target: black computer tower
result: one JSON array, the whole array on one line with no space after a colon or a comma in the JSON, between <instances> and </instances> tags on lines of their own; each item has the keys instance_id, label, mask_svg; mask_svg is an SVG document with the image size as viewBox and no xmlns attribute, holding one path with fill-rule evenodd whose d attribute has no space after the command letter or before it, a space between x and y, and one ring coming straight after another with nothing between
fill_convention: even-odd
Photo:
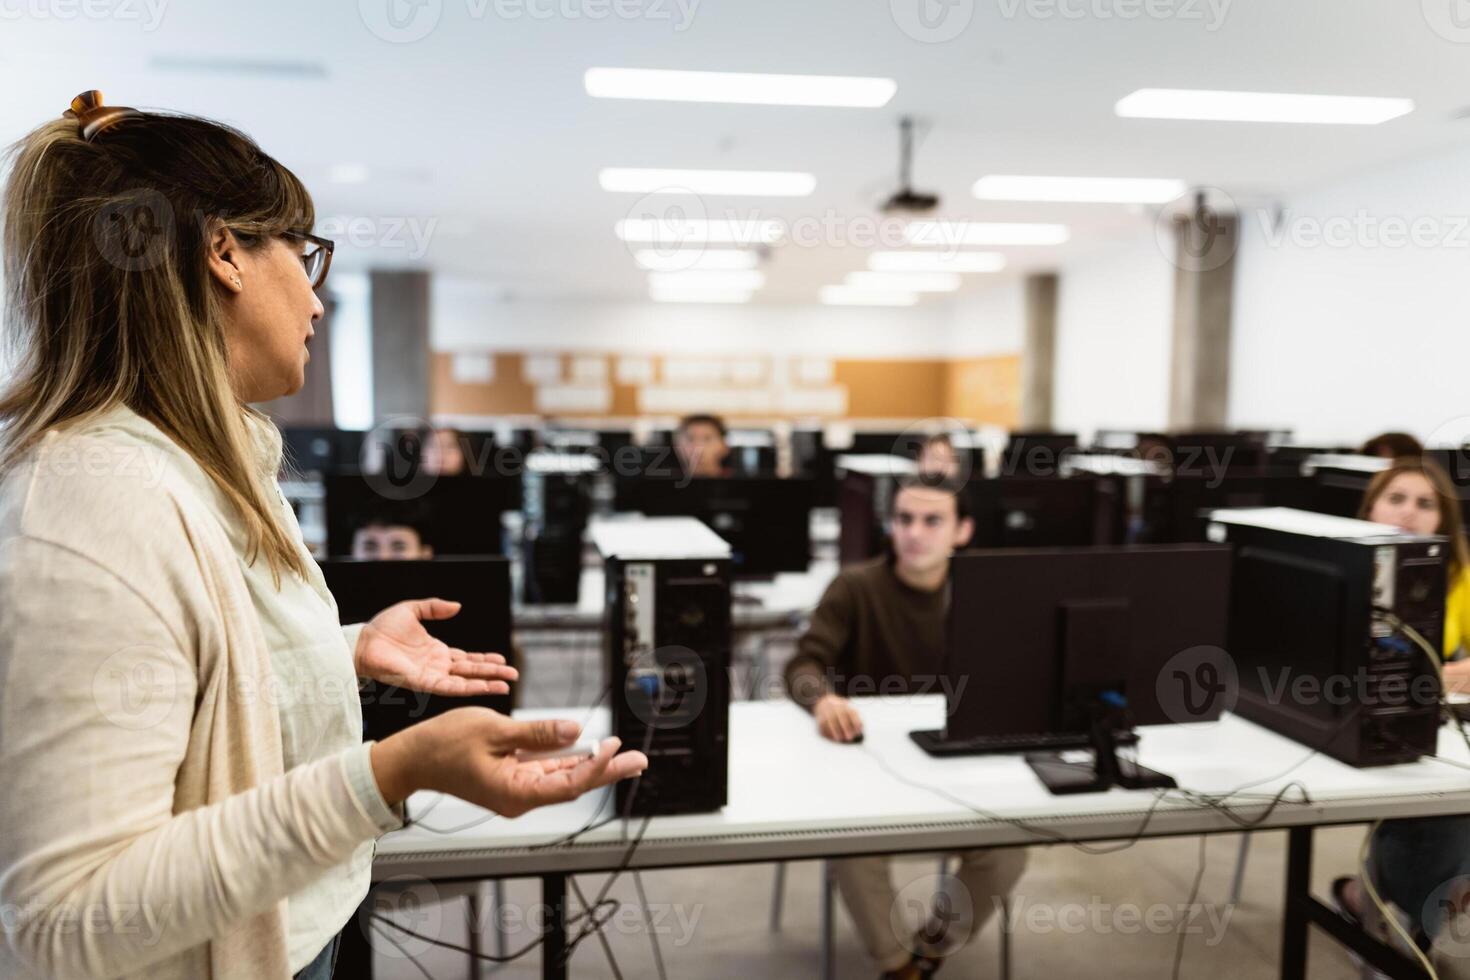
<instances>
[{"instance_id":1,"label":"black computer tower","mask_svg":"<svg viewBox=\"0 0 1470 980\"><path fill-rule=\"evenodd\" d=\"M584 533L589 517L593 474L589 472L560 472L528 469L523 478L523 522L520 548L523 564L522 601L527 604L576 604L579 600Z\"/></svg>"},{"instance_id":2,"label":"black computer tower","mask_svg":"<svg viewBox=\"0 0 1470 980\"><path fill-rule=\"evenodd\" d=\"M1375 607L1411 626L1439 655L1443 630L1446 543L1442 538L1373 533L1372 526L1356 522L1339 537L1234 522L1228 511L1216 515L1211 534L1236 546L1227 648L1238 674L1239 694L1236 713L1351 765L1361 767L1406 763L1436 751L1441 691L1435 668L1423 651ZM1307 515L1324 522L1335 519L1321 515Z\"/></svg>"},{"instance_id":3,"label":"black computer tower","mask_svg":"<svg viewBox=\"0 0 1470 980\"><path fill-rule=\"evenodd\" d=\"M646 752L650 765L638 781L626 780L616 786L617 815L677 814L715 811L727 803L731 641L730 561L726 559L691 559L629 560L610 556L606 561L606 634L613 732L627 748Z\"/></svg>"}]
</instances>

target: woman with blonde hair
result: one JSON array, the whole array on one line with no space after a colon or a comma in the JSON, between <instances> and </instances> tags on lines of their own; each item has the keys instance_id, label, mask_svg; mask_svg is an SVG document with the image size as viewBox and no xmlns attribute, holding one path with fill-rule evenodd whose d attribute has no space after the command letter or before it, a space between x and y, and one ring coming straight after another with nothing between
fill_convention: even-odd
<instances>
[{"instance_id":1,"label":"woman with blonde hair","mask_svg":"<svg viewBox=\"0 0 1470 980\"><path fill-rule=\"evenodd\" d=\"M358 679L375 679L445 696L504 692L515 674L498 655L456 651L431 638L420 621L454 616L458 605L434 599L397 604L363 625L345 628L275 481L282 445L275 426L249 406L299 390L333 246L311 234L313 202L298 178L237 131L201 119L105 106L93 91L19 142L3 200L7 329L15 341L13 379L0 398L0 785L0 975L9 978L329 978L338 938L367 891L375 837L402 824L401 802L418 789L440 790L512 817L639 772L647 760L608 741L589 761L523 762L516 750L564 747L579 734L574 722L522 723L482 708L457 708L376 743L362 744Z\"/></svg>"}]
</instances>

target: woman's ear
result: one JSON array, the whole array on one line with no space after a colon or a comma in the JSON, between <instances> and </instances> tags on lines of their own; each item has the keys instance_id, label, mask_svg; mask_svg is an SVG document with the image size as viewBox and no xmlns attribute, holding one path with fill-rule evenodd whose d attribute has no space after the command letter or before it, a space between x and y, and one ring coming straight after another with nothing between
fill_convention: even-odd
<instances>
[{"instance_id":1,"label":"woman's ear","mask_svg":"<svg viewBox=\"0 0 1470 980\"><path fill-rule=\"evenodd\" d=\"M239 294L243 289L240 258L243 250L232 232L219 219L212 219L206 229L206 254L209 270L220 285L229 292Z\"/></svg>"}]
</instances>

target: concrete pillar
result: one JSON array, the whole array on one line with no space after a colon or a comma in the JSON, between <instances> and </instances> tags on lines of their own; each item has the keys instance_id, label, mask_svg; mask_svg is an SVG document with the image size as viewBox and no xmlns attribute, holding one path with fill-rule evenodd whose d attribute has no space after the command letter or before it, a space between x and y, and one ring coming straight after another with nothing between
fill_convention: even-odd
<instances>
[{"instance_id":1,"label":"concrete pillar","mask_svg":"<svg viewBox=\"0 0 1470 980\"><path fill-rule=\"evenodd\" d=\"M1227 427L1234 266L1239 237L1238 216L1217 214L1201 206L1194 214L1174 219L1176 254L1175 297L1172 340L1169 428L1175 431L1219 430Z\"/></svg>"},{"instance_id":2,"label":"concrete pillar","mask_svg":"<svg viewBox=\"0 0 1470 980\"><path fill-rule=\"evenodd\" d=\"M1022 358L1021 400L1019 426L1022 430L1035 431L1049 430L1053 423L1057 296L1058 276L1053 273L1029 275L1024 282L1024 311L1025 331Z\"/></svg>"},{"instance_id":3,"label":"concrete pillar","mask_svg":"<svg viewBox=\"0 0 1470 980\"><path fill-rule=\"evenodd\" d=\"M430 275L424 271L373 271L371 275L371 317L374 418L380 421L390 416L408 416L428 420L430 408Z\"/></svg>"}]
</instances>

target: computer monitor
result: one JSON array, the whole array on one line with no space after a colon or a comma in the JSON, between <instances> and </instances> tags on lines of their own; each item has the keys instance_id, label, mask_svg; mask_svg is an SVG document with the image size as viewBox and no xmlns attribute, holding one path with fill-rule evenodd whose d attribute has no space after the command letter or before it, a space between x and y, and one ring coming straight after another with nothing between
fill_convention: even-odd
<instances>
[{"instance_id":1,"label":"computer monitor","mask_svg":"<svg viewBox=\"0 0 1470 980\"><path fill-rule=\"evenodd\" d=\"M1012 432L1002 453L1000 471L1003 476L1052 477L1061 475L1061 462L1064 456L1077 450L1078 440L1076 434L1049 432Z\"/></svg>"},{"instance_id":2,"label":"computer monitor","mask_svg":"<svg viewBox=\"0 0 1470 980\"><path fill-rule=\"evenodd\" d=\"M810 513L814 488L811 480L737 476L732 478L650 479L628 481L618 509L654 516L688 516L698 518L730 544L735 575L747 578L772 576L780 572L804 572L810 564Z\"/></svg>"},{"instance_id":3,"label":"computer monitor","mask_svg":"<svg viewBox=\"0 0 1470 980\"><path fill-rule=\"evenodd\" d=\"M471 652L499 652L514 666L509 562L502 558L440 558L424 561L357 561L350 559L326 559L320 563L328 586L337 602L342 624L366 622L383 610L400 601L435 597L462 603L461 611L451 619L425 622L425 629L448 645ZM440 697L370 681L361 691L365 739L380 740L412 724L462 706L484 706L509 714L512 702L511 695L481 695L465 697Z\"/></svg>"},{"instance_id":4,"label":"computer monitor","mask_svg":"<svg viewBox=\"0 0 1470 980\"><path fill-rule=\"evenodd\" d=\"M285 465L296 473L325 475L332 473L355 471L359 465L359 457L366 432L327 427L285 426L281 428Z\"/></svg>"},{"instance_id":5,"label":"computer monitor","mask_svg":"<svg viewBox=\"0 0 1470 980\"><path fill-rule=\"evenodd\" d=\"M802 428L793 430L790 437L793 470L795 475L812 479L814 483L814 506L821 507L837 506L837 483L835 469L836 453L826 445L825 434L821 428Z\"/></svg>"},{"instance_id":6,"label":"computer monitor","mask_svg":"<svg viewBox=\"0 0 1470 980\"><path fill-rule=\"evenodd\" d=\"M639 488L646 480L685 480L684 469L676 451L669 445L624 448L612 460L614 500L613 507L616 512L628 512L637 510Z\"/></svg>"},{"instance_id":7,"label":"computer monitor","mask_svg":"<svg viewBox=\"0 0 1470 980\"><path fill-rule=\"evenodd\" d=\"M1172 434L1166 437L1171 452L1174 472L1181 476L1255 475L1264 471L1267 458L1267 444L1260 434L1233 432L1189 432Z\"/></svg>"},{"instance_id":8,"label":"computer monitor","mask_svg":"<svg viewBox=\"0 0 1470 980\"><path fill-rule=\"evenodd\" d=\"M953 557L944 672L948 696L946 729L914 733L914 740L928 751L943 755L945 744L997 741L1029 754L1026 760L1054 793L1101 791L1115 784L1131 788L1174 784L1168 777L1115 758L1117 735L1135 726L1216 720L1223 704L1213 696L1198 703L1181 695L1170 673L1182 654L1189 659L1181 668L1191 675L1212 661L1218 673L1224 666L1232 559L1229 545L1168 545L1164 546L978 551ZM1096 754L1094 760L1074 765L1045 750L1059 744L1056 737L1084 739Z\"/></svg>"},{"instance_id":9,"label":"computer monitor","mask_svg":"<svg viewBox=\"0 0 1470 980\"><path fill-rule=\"evenodd\" d=\"M382 475L337 474L324 480L327 533L327 554L332 557L350 557L354 534L364 521L379 514L393 514L397 497L406 497L427 526L419 529L436 556L468 555L487 556L503 554L501 514L508 509L512 490L519 497L519 478L459 476L431 478L419 493L413 481L398 486L382 483Z\"/></svg>"},{"instance_id":10,"label":"computer monitor","mask_svg":"<svg viewBox=\"0 0 1470 980\"><path fill-rule=\"evenodd\" d=\"M843 455L895 455L913 459L917 457L927 434L921 431L899 431L895 430L881 431L853 431L851 446L840 450Z\"/></svg>"},{"instance_id":11,"label":"computer monitor","mask_svg":"<svg viewBox=\"0 0 1470 980\"><path fill-rule=\"evenodd\" d=\"M1079 476L1064 478L1004 476L997 478L971 480L967 485L975 528L970 546L978 548L1047 547L1102 545L1116 543L1120 534L1121 508L1119 481L1107 477Z\"/></svg>"},{"instance_id":12,"label":"computer monitor","mask_svg":"<svg viewBox=\"0 0 1470 980\"><path fill-rule=\"evenodd\" d=\"M1146 478L1141 512L1130 528L1127 541L1139 544L1202 542L1206 540L1207 514L1211 509L1276 506L1312 509L1317 492L1312 478L1297 473L1245 474L1227 474L1212 476L1176 476L1169 478Z\"/></svg>"}]
</instances>

